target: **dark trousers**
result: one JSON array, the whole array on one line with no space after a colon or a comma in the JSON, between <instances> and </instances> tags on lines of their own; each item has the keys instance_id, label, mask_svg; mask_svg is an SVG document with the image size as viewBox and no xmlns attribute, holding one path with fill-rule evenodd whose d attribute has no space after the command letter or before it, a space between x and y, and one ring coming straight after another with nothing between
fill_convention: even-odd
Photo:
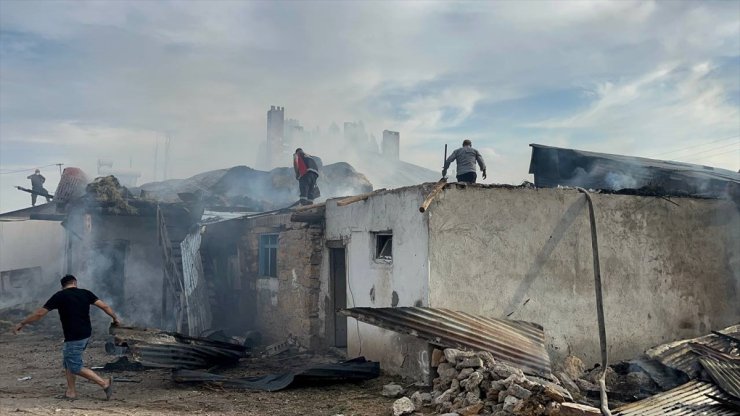
<instances>
[{"instance_id":1,"label":"dark trousers","mask_svg":"<svg viewBox=\"0 0 740 416\"><path fill-rule=\"evenodd\" d=\"M33 191L37 192L41 194L45 197L47 202L50 202L51 199L48 195L48 191L44 188L33 188ZM32 206L35 206L38 194L37 196L36 192L31 194L32 202Z\"/></svg>"},{"instance_id":2,"label":"dark trousers","mask_svg":"<svg viewBox=\"0 0 740 416\"><path fill-rule=\"evenodd\" d=\"M316 183L318 176L315 172L308 172L299 178L299 183L300 197L301 201L306 201L311 203L316 196L315 193Z\"/></svg>"},{"instance_id":3,"label":"dark trousers","mask_svg":"<svg viewBox=\"0 0 740 416\"><path fill-rule=\"evenodd\" d=\"M458 182L476 183L477 177L477 173L475 172L469 172L464 174L455 176Z\"/></svg>"}]
</instances>

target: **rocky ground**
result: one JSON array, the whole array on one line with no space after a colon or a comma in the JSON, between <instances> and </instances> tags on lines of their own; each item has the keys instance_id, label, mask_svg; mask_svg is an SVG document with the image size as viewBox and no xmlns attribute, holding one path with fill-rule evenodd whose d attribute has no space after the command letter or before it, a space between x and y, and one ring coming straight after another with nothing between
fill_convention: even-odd
<instances>
[{"instance_id":1,"label":"rocky ground","mask_svg":"<svg viewBox=\"0 0 740 416\"><path fill-rule=\"evenodd\" d=\"M170 372L165 370L150 370L134 372L100 373L105 376L112 376L141 382L117 382L114 398L105 402L103 392L95 385L84 380L78 381L79 400L71 402L54 398L64 393L65 383L61 365L61 334L30 328L17 336L7 331L9 326L5 324L0 339L0 414L65 415L176 415L185 414L208 415L369 415L390 415L393 399L381 395L383 385L396 380L386 377L357 384L339 384L330 386L292 389L276 392L268 392L224 389L217 386L200 386L176 384L170 378ZM313 360L328 359L332 357L314 357L304 354L296 357L279 357L266 362L244 362L239 367L228 370L233 374L256 375L297 367ZM102 336L91 344L84 357L86 365L98 366L113 361L114 357L104 354L104 340Z\"/></svg>"}]
</instances>

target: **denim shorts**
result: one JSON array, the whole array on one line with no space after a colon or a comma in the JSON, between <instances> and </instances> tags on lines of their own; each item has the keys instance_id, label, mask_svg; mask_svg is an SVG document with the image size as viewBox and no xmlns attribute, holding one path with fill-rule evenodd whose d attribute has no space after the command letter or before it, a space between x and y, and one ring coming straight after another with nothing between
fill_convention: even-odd
<instances>
[{"instance_id":1,"label":"denim shorts","mask_svg":"<svg viewBox=\"0 0 740 416\"><path fill-rule=\"evenodd\" d=\"M86 338L86 339L64 342L63 351L63 367L74 374L79 374L83 367L83 353L87 346L90 338Z\"/></svg>"}]
</instances>

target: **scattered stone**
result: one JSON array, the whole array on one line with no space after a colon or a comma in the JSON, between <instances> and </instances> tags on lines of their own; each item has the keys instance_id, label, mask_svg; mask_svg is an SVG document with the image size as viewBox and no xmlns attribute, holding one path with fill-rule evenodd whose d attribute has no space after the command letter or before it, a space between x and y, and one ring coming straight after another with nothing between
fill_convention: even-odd
<instances>
[{"instance_id":1,"label":"scattered stone","mask_svg":"<svg viewBox=\"0 0 740 416\"><path fill-rule=\"evenodd\" d=\"M574 403L561 403L559 411L560 409L559 416L599 416L602 414L598 408Z\"/></svg>"},{"instance_id":2,"label":"scattered stone","mask_svg":"<svg viewBox=\"0 0 740 416\"><path fill-rule=\"evenodd\" d=\"M442 363L445 358L444 353L442 350L434 348L432 352L431 366L433 367L437 367Z\"/></svg>"},{"instance_id":3,"label":"scattered stone","mask_svg":"<svg viewBox=\"0 0 740 416\"><path fill-rule=\"evenodd\" d=\"M402 395L404 390L402 386L392 383L383 386L382 395L386 397L394 398L399 396Z\"/></svg>"},{"instance_id":4,"label":"scattered stone","mask_svg":"<svg viewBox=\"0 0 740 416\"><path fill-rule=\"evenodd\" d=\"M505 379L509 377L514 374L519 375L523 377L524 375L521 370L502 363L498 362L492 367L492 371L500 378Z\"/></svg>"},{"instance_id":5,"label":"scattered stone","mask_svg":"<svg viewBox=\"0 0 740 416\"><path fill-rule=\"evenodd\" d=\"M484 378L482 373L478 371L472 371L465 385L465 389L468 391L472 391L480 386L480 385Z\"/></svg>"},{"instance_id":6,"label":"scattered stone","mask_svg":"<svg viewBox=\"0 0 740 416\"><path fill-rule=\"evenodd\" d=\"M415 407L411 400L407 397L402 397L394 402L392 406L393 416L399 416L411 414L415 411Z\"/></svg>"},{"instance_id":7,"label":"scattered stone","mask_svg":"<svg viewBox=\"0 0 740 416\"><path fill-rule=\"evenodd\" d=\"M528 390L522 387L517 384L512 383L505 392L510 396L521 399L527 399L533 394Z\"/></svg>"},{"instance_id":8,"label":"scattered stone","mask_svg":"<svg viewBox=\"0 0 740 416\"><path fill-rule=\"evenodd\" d=\"M414 404L414 406L418 409L427 405L432 402L432 394L424 392L416 391L410 398Z\"/></svg>"},{"instance_id":9,"label":"scattered stone","mask_svg":"<svg viewBox=\"0 0 740 416\"><path fill-rule=\"evenodd\" d=\"M457 380L463 380L468 378L475 370L472 368L464 368L458 373Z\"/></svg>"},{"instance_id":10,"label":"scattered stone","mask_svg":"<svg viewBox=\"0 0 740 416\"><path fill-rule=\"evenodd\" d=\"M479 402L463 408L458 410L457 413L461 416L471 416L480 414L481 410L485 407L483 403L479 401Z\"/></svg>"},{"instance_id":11,"label":"scattered stone","mask_svg":"<svg viewBox=\"0 0 740 416\"><path fill-rule=\"evenodd\" d=\"M453 364L462 359L474 357L476 353L468 351L464 351L456 349L449 348L444 350L444 355L447 362Z\"/></svg>"},{"instance_id":12,"label":"scattered stone","mask_svg":"<svg viewBox=\"0 0 740 416\"><path fill-rule=\"evenodd\" d=\"M461 416L457 413L445 413L440 415L438 416Z\"/></svg>"},{"instance_id":13,"label":"scattered stone","mask_svg":"<svg viewBox=\"0 0 740 416\"><path fill-rule=\"evenodd\" d=\"M448 389L434 399L434 404L438 405L442 405L443 403L450 402L451 400L455 395L455 391L451 389Z\"/></svg>"},{"instance_id":14,"label":"scattered stone","mask_svg":"<svg viewBox=\"0 0 740 416\"><path fill-rule=\"evenodd\" d=\"M457 364L457 368L478 368L483 366L483 362L481 358L474 356L472 357L464 358Z\"/></svg>"},{"instance_id":15,"label":"scattered stone","mask_svg":"<svg viewBox=\"0 0 740 416\"><path fill-rule=\"evenodd\" d=\"M571 379L576 379L583 378L586 369L585 365L581 359L573 355L569 355L564 359L562 364L563 370Z\"/></svg>"},{"instance_id":16,"label":"scattered stone","mask_svg":"<svg viewBox=\"0 0 740 416\"><path fill-rule=\"evenodd\" d=\"M483 361L483 362L486 367L492 367L494 366L496 362L493 356L490 352L486 351L482 351L475 354Z\"/></svg>"},{"instance_id":17,"label":"scattered stone","mask_svg":"<svg viewBox=\"0 0 740 416\"><path fill-rule=\"evenodd\" d=\"M543 393L544 395L555 402L559 403L563 403L565 400L564 396L552 386L545 386Z\"/></svg>"},{"instance_id":18,"label":"scattered stone","mask_svg":"<svg viewBox=\"0 0 740 416\"><path fill-rule=\"evenodd\" d=\"M504 399L503 404L503 411L509 412L513 412L514 408L521 402L521 400L515 397L511 396L508 396Z\"/></svg>"}]
</instances>

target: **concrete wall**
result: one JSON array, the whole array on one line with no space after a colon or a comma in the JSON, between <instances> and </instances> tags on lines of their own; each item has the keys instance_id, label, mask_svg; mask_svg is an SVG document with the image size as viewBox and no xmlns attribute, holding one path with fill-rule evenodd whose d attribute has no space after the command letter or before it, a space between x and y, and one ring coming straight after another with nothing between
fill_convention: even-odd
<instances>
[{"instance_id":1,"label":"concrete wall","mask_svg":"<svg viewBox=\"0 0 740 416\"><path fill-rule=\"evenodd\" d=\"M450 308L492 317L506 317L536 322L544 325L549 349L554 360L572 352L582 357L588 366L599 361L597 323L595 311L591 238L585 197L574 190L540 189L492 189L451 187L437 198L429 214L430 306ZM594 194L605 304L606 323L610 360L625 359L639 354L647 347L677 339L696 336L738 322L740 318L740 303L738 299L738 263L740 224L737 207L729 201L679 198L673 200L678 206L661 198Z\"/></svg>"},{"instance_id":2,"label":"concrete wall","mask_svg":"<svg viewBox=\"0 0 740 416\"><path fill-rule=\"evenodd\" d=\"M8 306L30 301L39 301L37 294L46 300L50 288L57 289L64 269L65 259L65 232L59 221L46 221L29 220L25 221L16 221L0 222L0 272L26 268L41 267L41 282L29 282L29 287L24 287L22 291L13 290L10 298L0 299L0 307Z\"/></svg>"},{"instance_id":3,"label":"concrete wall","mask_svg":"<svg viewBox=\"0 0 740 416\"><path fill-rule=\"evenodd\" d=\"M346 243L347 283L347 302L349 307L423 306L428 304L428 240L426 216L419 213L418 208L424 197L423 189L416 187L399 189L378 194L368 199L339 208L334 201L328 201L326 211L326 240L342 240ZM348 326L348 356L363 355L369 359L380 361L384 371L404 375L418 375L419 370L428 364L419 365L420 359L426 352L426 344L413 337L401 335L349 319ZM375 245L374 232L389 231L393 232L393 261L389 262L374 259ZM321 283L329 284L328 267L324 271ZM327 290L322 287L322 292L326 296Z\"/></svg>"},{"instance_id":4,"label":"concrete wall","mask_svg":"<svg viewBox=\"0 0 740 416\"><path fill-rule=\"evenodd\" d=\"M316 349L321 347L320 318L318 305L323 244L323 228L319 226L309 226L303 223L292 223L287 219L282 224L262 225L258 221L250 226L242 241L242 251L245 255L245 272L249 286L254 288L255 310L254 324L261 333L266 344L284 341L290 335L297 337L300 344L307 348ZM277 277L259 276L259 247L260 235L278 233Z\"/></svg>"}]
</instances>

